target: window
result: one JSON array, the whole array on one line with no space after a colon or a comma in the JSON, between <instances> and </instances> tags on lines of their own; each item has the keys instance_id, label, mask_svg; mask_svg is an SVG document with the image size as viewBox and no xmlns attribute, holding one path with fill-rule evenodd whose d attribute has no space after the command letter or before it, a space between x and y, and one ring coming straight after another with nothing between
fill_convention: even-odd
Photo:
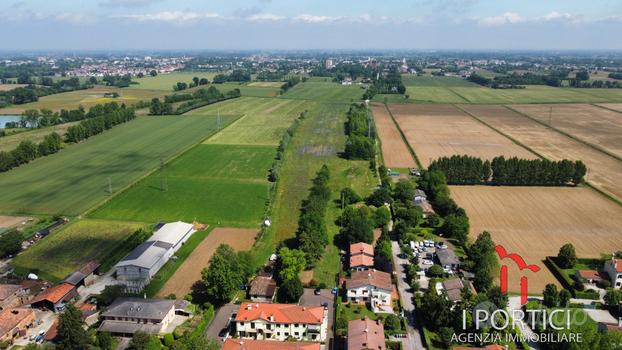
<instances>
[{"instance_id":1,"label":"window","mask_svg":"<svg viewBox=\"0 0 622 350\"><path fill-rule=\"evenodd\" d=\"M255 323L253 322L251 322L251 329L255 329Z\"/></svg>"}]
</instances>

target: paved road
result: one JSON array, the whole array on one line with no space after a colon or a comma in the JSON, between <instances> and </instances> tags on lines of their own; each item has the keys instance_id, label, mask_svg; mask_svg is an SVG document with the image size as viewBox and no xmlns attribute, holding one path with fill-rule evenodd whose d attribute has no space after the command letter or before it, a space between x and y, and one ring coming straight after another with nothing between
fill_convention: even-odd
<instances>
[{"instance_id":1,"label":"paved road","mask_svg":"<svg viewBox=\"0 0 622 350\"><path fill-rule=\"evenodd\" d=\"M238 311L240 305L230 303L223 306L217 310L215 316L213 320L206 330L206 335L211 338L218 339L222 344L222 338L218 336L222 329L226 327L228 321L232 314Z\"/></svg>"},{"instance_id":2,"label":"paved road","mask_svg":"<svg viewBox=\"0 0 622 350\"><path fill-rule=\"evenodd\" d=\"M409 263L407 260L399 258L400 249L399 244L395 241L391 241L392 245L393 259L397 274L398 290L404 310L404 314L408 321L407 324L407 332L408 336L407 341L403 341L404 349L407 350L414 350L425 349L420 331L418 330L420 329L416 315L416 311L412 301L413 295L410 291L410 287L406 281L406 273L405 268Z\"/></svg>"},{"instance_id":3,"label":"paved road","mask_svg":"<svg viewBox=\"0 0 622 350\"><path fill-rule=\"evenodd\" d=\"M535 337L535 333L526 323L521 320L514 320L518 325L520 329L522 335L526 338L527 342L531 349L537 350L541 350L541 344L538 342L529 341L529 339L533 339ZM521 304L521 296L513 296L509 297L508 306L508 311L511 316L516 310L521 310L522 305Z\"/></svg>"},{"instance_id":4,"label":"paved road","mask_svg":"<svg viewBox=\"0 0 622 350\"><path fill-rule=\"evenodd\" d=\"M306 288L300 300L299 301L299 305L304 306L316 306L321 305L324 303L328 303L328 318L327 339L329 339L329 349L333 348L332 341L333 343L333 325L335 314L334 308L335 306L335 296L332 294L330 289L322 289L320 295L315 295L314 290L310 288Z\"/></svg>"}]
</instances>

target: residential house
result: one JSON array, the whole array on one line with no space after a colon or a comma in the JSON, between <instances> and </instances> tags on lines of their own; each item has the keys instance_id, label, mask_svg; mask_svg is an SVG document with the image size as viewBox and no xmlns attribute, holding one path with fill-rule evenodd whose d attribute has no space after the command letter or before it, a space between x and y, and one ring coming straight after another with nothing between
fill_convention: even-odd
<instances>
[{"instance_id":1,"label":"residential house","mask_svg":"<svg viewBox=\"0 0 622 350\"><path fill-rule=\"evenodd\" d=\"M80 310L82 314L82 318L84 321L86 325L91 326L96 323L98 322L100 313L97 309L97 305L88 303L84 303L78 307L78 310Z\"/></svg>"},{"instance_id":2,"label":"residential house","mask_svg":"<svg viewBox=\"0 0 622 350\"><path fill-rule=\"evenodd\" d=\"M65 304L69 302L78 296L76 288L72 285L68 283L61 283L61 284L51 287L41 292L30 301L30 305L34 308L44 309L48 309L55 312L61 312L65 309Z\"/></svg>"},{"instance_id":3,"label":"residential house","mask_svg":"<svg viewBox=\"0 0 622 350\"><path fill-rule=\"evenodd\" d=\"M444 293L449 301L456 303L461 300L462 296L462 291L465 286L470 289L473 294L477 294L477 293L471 282L467 280L463 280L459 278L452 278L436 284L436 290L439 295Z\"/></svg>"},{"instance_id":4,"label":"residential house","mask_svg":"<svg viewBox=\"0 0 622 350\"><path fill-rule=\"evenodd\" d=\"M346 280L347 300L354 303L369 303L373 312L393 312L392 303L392 289L391 274L373 269L372 270L352 272L350 278Z\"/></svg>"},{"instance_id":5,"label":"residential house","mask_svg":"<svg viewBox=\"0 0 622 350\"><path fill-rule=\"evenodd\" d=\"M374 321L367 318L352 320L348 322L348 327L347 350L385 350L386 348L383 324L378 321Z\"/></svg>"},{"instance_id":6,"label":"residential house","mask_svg":"<svg viewBox=\"0 0 622 350\"><path fill-rule=\"evenodd\" d=\"M593 270L577 270L575 274L575 276L579 281L583 281L584 283L595 284L599 283L603 281L603 277L599 271Z\"/></svg>"},{"instance_id":7,"label":"residential house","mask_svg":"<svg viewBox=\"0 0 622 350\"><path fill-rule=\"evenodd\" d=\"M103 320L98 330L109 332L114 336L130 337L135 333L140 331L150 334L158 334L172 331L169 326L173 323L175 316L175 300L170 300L131 298L119 298L101 315Z\"/></svg>"},{"instance_id":8,"label":"residential house","mask_svg":"<svg viewBox=\"0 0 622 350\"><path fill-rule=\"evenodd\" d=\"M95 278L95 271L99 268L100 264L93 260L88 263L78 270L74 272L63 280L64 283L72 284L77 288L81 286L86 286L90 285L94 282Z\"/></svg>"},{"instance_id":9,"label":"residential house","mask_svg":"<svg viewBox=\"0 0 622 350\"><path fill-rule=\"evenodd\" d=\"M0 311L0 341L10 341L15 338L24 336L27 329L34 325L36 321L36 316L34 310L29 308L10 308Z\"/></svg>"},{"instance_id":10,"label":"residential house","mask_svg":"<svg viewBox=\"0 0 622 350\"><path fill-rule=\"evenodd\" d=\"M246 302L241 304L235 320L236 328L236 336L240 338L250 338L260 340L273 340L284 341L291 338L297 341L311 341L322 342L326 340L328 319L328 312L323 306L309 307L287 304L255 303L250 303Z\"/></svg>"},{"instance_id":11,"label":"residential house","mask_svg":"<svg viewBox=\"0 0 622 350\"><path fill-rule=\"evenodd\" d=\"M609 277L612 283L612 287L619 290L622 286L622 259L616 259L614 255L612 258L606 261L604 265L604 271Z\"/></svg>"},{"instance_id":12,"label":"residential house","mask_svg":"<svg viewBox=\"0 0 622 350\"><path fill-rule=\"evenodd\" d=\"M179 221L172 223L164 224L145 242L139 245L120 262L116 265L115 270L117 279L127 286L128 291L135 292L140 292L148 284L151 279L159 270L178 250L196 230L194 225Z\"/></svg>"},{"instance_id":13,"label":"residential house","mask_svg":"<svg viewBox=\"0 0 622 350\"><path fill-rule=\"evenodd\" d=\"M10 284L0 284L0 310L15 307L26 303L29 295L29 289L24 287L20 285Z\"/></svg>"},{"instance_id":14,"label":"residential house","mask_svg":"<svg viewBox=\"0 0 622 350\"><path fill-rule=\"evenodd\" d=\"M444 269L453 270L457 270L460 265L460 261L458 257L457 257L452 249L447 248L445 249L436 249L436 256L440 264Z\"/></svg>"},{"instance_id":15,"label":"residential house","mask_svg":"<svg viewBox=\"0 0 622 350\"><path fill-rule=\"evenodd\" d=\"M357 271L361 271L369 269L374 267L374 248L369 244L362 242L350 244L350 269Z\"/></svg>"},{"instance_id":16,"label":"residential house","mask_svg":"<svg viewBox=\"0 0 622 350\"><path fill-rule=\"evenodd\" d=\"M321 348L320 343L314 342L297 342L265 340L241 339L236 339L228 338L223 345L223 350L320 350Z\"/></svg>"},{"instance_id":17,"label":"residential house","mask_svg":"<svg viewBox=\"0 0 622 350\"><path fill-rule=\"evenodd\" d=\"M268 276L257 276L251 281L250 286L248 293L250 300L257 302L270 302L273 300L277 286L276 281Z\"/></svg>"},{"instance_id":18,"label":"residential house","mask_svg":"<svg viewBox=\"0 0 622 350\"><path fill-rule=\"evenodd\" d=\"M417 189L413 198L413 204L421 208L423 213L424 218L430 215L435 213L435 212L432 206L427 200L427 196L423 190Z\"/></svg>"}]
</instances>

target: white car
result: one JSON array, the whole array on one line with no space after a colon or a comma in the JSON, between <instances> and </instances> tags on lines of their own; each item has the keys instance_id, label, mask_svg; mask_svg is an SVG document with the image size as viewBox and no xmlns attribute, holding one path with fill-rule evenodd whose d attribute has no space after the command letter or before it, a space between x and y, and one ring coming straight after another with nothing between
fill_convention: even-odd
<instances>
[{"instance_id":1,"label":"white car","mask_svg":"<svg viewBox=\"0 0 622 350\"><path fill-rule=\"evenodd\" d=\"M433 265L433 261L429 260L424 260L421 262L425 265Z\"/></svg>"}]
</instances>

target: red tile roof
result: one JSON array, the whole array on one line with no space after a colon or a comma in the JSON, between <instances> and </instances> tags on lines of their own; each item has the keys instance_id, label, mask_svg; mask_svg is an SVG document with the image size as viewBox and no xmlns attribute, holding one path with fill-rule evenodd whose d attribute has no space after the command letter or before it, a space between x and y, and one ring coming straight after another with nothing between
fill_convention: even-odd
<instances>
[{"instance_id":1,"label":"red tile roof","mask_svg":"<svg viewBox=\"0 0 622 350\"><path fill-rule=\"evenodd\" d=\"M82 273L87 276L94 272L100 265L97 261L93 260L91 261L90 261L77 271L81 273Z\"/></svg>"},{"instance_id":2,"label":"red tile roof","mask_svg":"<svg viewBox=\"0 0 622 350\"><path fill-rule=\"evenodd\" d=\"M4 336L13 329L24 320L29 317L32 318L32 321L35 321L35 313L33 309L25 308L14 308L10 309L7 309L0 311L0 337Z\"/></svg>"},{"instance_id":3,"label":"red tile roof","mask_svg":"<svg viewBox=\"0 0 622 350\"><path fill-rule=\"evenodd\" d=\"M618 273L622 273L622 259L612 259L612 264L613 262L614 267Z\"/></svg>"},{"instance_id":4,"label":"red tile roof","mask_svg":"<svg viewBox=\"0 0 622 350\"><path fill-rule=\"evenodd\" d=\"M31 301L31 304L39 302L45 300L49 301L55 304L59 302L68 294L74 289L74 286L68 283L64 283L51 287L40 293Z\"/></svg>"},{"instance_id":5,"label":"red tile roof","mask_svg":"<svg viewBox=\"0 0 622 350\"><path fill-rule=\"evenodd\" d=\"M287 304L253 303L246 302L241 304L238 313L236 317L236 321L251 321L259 319L276 323L289 323L320 324L323 322L325 309L321 306L313 307L309 307Z\"/></svg>"},{"instance_id":6,"label":"red tile roof","mask_svg":"<svg viewBox=\"0 0 622 350\"><path fill-rule=\"evenodd\" d=\"M363 254L359 254L350 257L350 267L365 266L369 267L373 267L374 265L374 258Z\"/></svg>"},{"instance_id":7,"label":"red tile roof","mask_svg":"<svg viewBox=\"0 0 622 350\"><path fill-rule=\"evenodd\" d=\"M19 285L7 284L1 284L0 287L0 301L2 301L21 290L23 288Z\"/></svg>"},{"instance_id":8,"label":"red tile roof","mask_svg":"<svg viewBox=\"0 0 622 350\"><path fill-rule=\"evenodd\" d=\"M357 271L353 272L352 271L350 279L346 279L346 288L349 289L354 288L358 288L364 286L369 285L386 290L391 291L392 289L391 274L381 271L374 270Z\"/></svg>"},{"instance_id":9,"label":"red tile roof","mask_svg":"<svg viewBox=\"0 0 622 350\"><path fill-rule=\"evenodd\" d=\"M373 247L369 244L362 242L358 242L360 243L355 243L350 245L350 255L363 254L374 256L374 251Z\"/></svg>"},{"instance_id":10,"label":"red tile roof","mask_svg":"<svg viewBox=\"0 0 622 350\"><path fill-rule=\"evenodd\" d=\"M385 350L386 348L384 336L384 330L383 326L379 321L375 321L365 318L366 319L352 320L348 322L348 349L367 350L365 349L381 350Z\"/></svg>"},{"instance_id":11,"label":"red tile roof","mask_svg":"<svg viewBox=\"0 0 622 350\"><path fill-rule=\"evenodd\" d=\"M225 341L222 349L225 350L320 350L320 343L296 342L286 342L263 340L239 339L232 339L230 338Z\"/></svg>"},{"instance_id":12,"label":"red tile roof","mask_svg":"<svg viewBox=\"0 0 622 350\"><path fill-rule=\"evenodd\" d=\"M602 279L602 277L599 271L593 270L578 270L579 275L583 278L586 279Z\"/></svg>"}]
</instances>

